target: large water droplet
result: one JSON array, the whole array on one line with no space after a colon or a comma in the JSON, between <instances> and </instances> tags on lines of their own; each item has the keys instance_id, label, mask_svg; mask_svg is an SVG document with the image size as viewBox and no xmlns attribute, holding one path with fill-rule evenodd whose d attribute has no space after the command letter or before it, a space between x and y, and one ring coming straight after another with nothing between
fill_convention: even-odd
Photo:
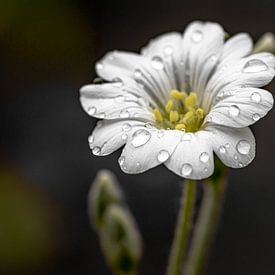
<instances>
[{"instance_id":1,"label":"large water droplet","mask_svg":"<svg viewBox=\"0 0 275 275\"><path fill-rule=\"evenodd\" d=\"M121 117L119 118L127 118L131 115L130 114L128 110L123 110L121 111L119 116Z\"/></svg>"},{"instance_id":2,"label":"large water droplet","mask_svg":"<svg viewBox=\"0 0 275 275\"><path fill-rule=\"evenodd\" d=\"M240 140L237 145L237 150L240 154L245 155L249 154L251 147L250 143L246 140Z\"/></svg>"},{"instance_id":3,"label":"large water droplet","mask_svg":"<svg viewBox=\"0 0 275 275\"><path fill-rule=\"evenodd\" d=\"M124 130L126 132L131 130L132 128L132 126L128 123L126 123L122 125L123 132Z\"/></svg>"},{"instance_id":4,"label":"large water droplet","mask_svg":"<svg viewBox=\"0 0 275 275\"><path fill-rule=\"evenodd\" d=\"M96 70L102 70L104 66L103 65L103 64L99 62L99 63L96 64Z\"/></svg>"},{"instance_id":5,"label":"large water droplet","mask_svg":"<svg viewBox=\"0 0 275 275\"><path fill-rule=\"evenodd\" d=\"M141 130L138 130L134 133L132 137L132 141L131 142L134 147L139 147L145 144L149 141L151 137L151 133L148 131L144 129L139 129Z\"/></svg>"},{"instance_id":6,"label":"large water droplet","mask_svg":"<svg viewBox=\"0 0 275 275\"><path fill-rule=\"evenodd\" d=\"M154 69L158 70L162 70L164 67L164 65L161 57L157 56L154 56L151 61L151 64Z\"/></svg>"},{"instance_id":7,"label":"large water droplet","mask_svg":"<svg viewBox=\"0 0 275 275\"><path fill-rule=\"evenodd\" d=\"M119 157L118 161L120 166L122 166L125 162L125 158L126 157L123 156Z\"/></svg>"},{"instance_id":8,"label":"large water droplet","mask_svg":"<svg viewBox=\"0 0 275 275\"><path fill-rule=\"evenodd\" d=\"M208 153L204 152L202 153L201 153L200 157L200 161L204 163L207 163L208 162L210 158Z\"/></svg>"},{"instance_id":9,"label":"large water droplet","mask_svg":"<svg viewBox=\"0 0 275 275\"><path fill-rule=\"evenodd\" d=\"M183 163L181 170L181 174L184 176L188 176L192 173L193 169L191 165L192 164L185 163L184 165Z\"/></svg>"},{"instance_id":10,"label":"large water droplet","mask_svg":"<svg viewBox=\"0 0 275 275\"><path fill-rule=\"evenodd\" d=\"M235 117L237 117L239 115L240 111L239 107L235 105L233 105L229 107L228 111L230 116Z\"/></svg>"},{"instance_id":11,"label":"large water droplet","mask_svg":"<svg viewBox=\"0 0 275 275\"><path fill-rule=\"evenodd\" d=\"M257 121L261 118L259 114L257 113L256 113L252 115L252 119L255 121Z\"/></svg>"},{"instance_id":12,"label":"large water droplet","mask_svg":"<svg viewBox=\"0 0 275 275\"><path fill-rule=\"evenodd\" d=\"M261 102L261 98L262 99L260 94L257 92L253 92L251 95L251 100L257 103Z\"/></svg>"},{"instance_id":13,"label":"large water droplet","mask_svg":"<svg viewBox=\"0 0 275 275\"><path fill-rule=\"evenodd\" d=\"M226 153L226 147L224 146L220 146L219 148L219 152L222 154Z\"/></svg>"},{"instance_id":14,"label":"large water droplet","mask_svg":"<svg viewBox=\"0 0 275 275\"><path fill-rule=\"evenodd\" d=\"M101 151L101 148L97 146L92 149L92 153L95 155L100 155Z\"/></svg>"},{"instance_id":15,"label":"large water droplet","mask_svg":"<svg viewBox=\"0 0 275 275\"><path fill-rule=\"evenodd\" d=\"M170 155L168 151L166 150L161 150L158 154L157 158L160 163L161 161L161 163L166 161L169 157Z\"/></svg>"},{"instance_id":16,"label":"large water droplet","mask_svg":"<svg viewBox=\"0 0 275 275\"><path fill-rule=\"evenodd\" d=\"M87 111L88 111L88 114L92 116L93 115L96 113L97 109L93 106L89 107Z\"/></svg>"},{"instance_id":17,"label":"large water droplet","mask_svg":"<svg viewBox=\"0 0 275 275\"><path fill-rule=\"evenodd\" d=\"M164 54L167 56L172 55L173 51L173 48L170 46L166 46L164 49Z\"/></svg>"},{"instance_id":18,"label":"large water droplet","mask_svg":"<svg viewBox=\"0 0 275 275\"><path fill-rule=\"evenodd\" d=\"M268 69L268 66L262 61L258 59L251 59L253 60L249 60L244 66L242 72L247 73L256 73L260 72L265 71Z\"/></svg>"},{"instance_id":19,"label":"large water droplet","mask_svg":"<svg viewBox=\"0 0 275 275\"><path fill-rule=\"evenodd\" d=\"M111 84L115 87L118 87L119 88L123 86L124 84L122 80L119 78L117 77L112 80L113 83Z\"/></svg>"},{"instance_id":20,"label":"large water droplet","mask_svg":"<svg viewBox=\"0 0 275 275\"><path fill-rule=\"evenodd\" d=\"M198 43L203 39L203 35L201 31L200 30L196 30L192 35L191 38L194 43Z\"/></svg>"}]
</instances>

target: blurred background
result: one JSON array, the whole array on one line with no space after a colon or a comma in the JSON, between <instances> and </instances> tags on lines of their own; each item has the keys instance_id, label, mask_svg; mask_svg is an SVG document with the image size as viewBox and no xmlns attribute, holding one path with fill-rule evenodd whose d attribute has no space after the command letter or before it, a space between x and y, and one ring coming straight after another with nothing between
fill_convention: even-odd
<instances>
[{"instance_id":1,"label":"blurred background","mask_svg":"<svg viewBox=\"0 0 275 275\"><path fill-rule=\"evenodd\" d=\"M217 21L222 24L229 34L244 31L249 32L255 40L267 31L275 32L275 2L271 0L192 1L180 0L161 1L97 0L61 0L57 1L13 0L0 0L0 78L1 92L0 191L0 274L32 274L90 274L99 275L110 274L101 255L97 237L89 223L86 207L87 194L91 183L99 169L107 168L115 172L126 194L128 203L137 221L145 242L144 254L140 269L143 275L163 274L171 242L181 194L181 179L161 166L140 175L127 175L120 171L117 161L120 151L108 157L94 157L90 151L86 140L96 122L85 114L80 107L78 91L81 85L89 83L95 77L94 64L105 52L115 49L137 51L152 37L167 31L182 31L188 22L197 19ZM275 157L274 137L275 133L275 114L272 110L268 116L252 127L257 137L257 155L255 160L248 168L230 171L230 183L223 216L207 269L206 275L275 275L275 269ZM270 90L275 91L274 83Z\"/></svg>"}]
</instances>

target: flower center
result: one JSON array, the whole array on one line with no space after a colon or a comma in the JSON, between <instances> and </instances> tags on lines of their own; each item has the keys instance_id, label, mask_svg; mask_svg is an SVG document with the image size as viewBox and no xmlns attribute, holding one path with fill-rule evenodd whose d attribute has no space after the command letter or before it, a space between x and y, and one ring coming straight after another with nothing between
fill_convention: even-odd
<instances>
[{"instance_id":1,"label":"flower center","mask_svg":"<svg viewBox=\"0 0 275 275\"><path fill-rule=\"evenodd\" d=\"M165 106L165 111L162 112L157 108L153 110L156 122L161 128L168 128L172 129L181 130L185 132L195 132L199 130L202 124L205 117L204 110L198 106L197 99L197 95L195 92L191 92L188 94L185 92L181 92L173 88L170 93L170 98L167 102Z\"/></svg>"}]
</instances>

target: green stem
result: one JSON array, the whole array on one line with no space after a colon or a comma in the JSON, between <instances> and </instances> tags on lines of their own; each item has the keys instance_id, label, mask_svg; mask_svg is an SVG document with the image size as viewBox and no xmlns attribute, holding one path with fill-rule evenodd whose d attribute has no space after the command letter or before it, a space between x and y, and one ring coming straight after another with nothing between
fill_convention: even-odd
<instances>
[{"instance_id":1,"label":"green stem","mask_svg":"<svg viewBox=\"0 0 275 275\"><path fill-rule=\"evenodd\" d=\"M196 182L192 180L188 180L183 184L184 190L181 203L181 208L179 213L175 235L171 250L167 271L166 275L179 275L182 269L182 265L185 257L187 245L191 228L192 226L193 211L195 203L196 195Z\"/></svg>"},{"instance_id":2,"label":"green stem","mask_svg":"<svg viewBox=\"0 0 275 275\"><path fill-rule=\"evenodd\" d=\"M216 231L220 216L223 205L224 195L226 187L226 179L225 174L226 172L223 167L219 174L214 176L206 181L204 184L204 195L197 223L195 226L194 236L192 241L190 250L185 267L184 272L185 275L200 275L203 273L205 266L209 253L210 248Z\"/></svg>"}]
</instances>

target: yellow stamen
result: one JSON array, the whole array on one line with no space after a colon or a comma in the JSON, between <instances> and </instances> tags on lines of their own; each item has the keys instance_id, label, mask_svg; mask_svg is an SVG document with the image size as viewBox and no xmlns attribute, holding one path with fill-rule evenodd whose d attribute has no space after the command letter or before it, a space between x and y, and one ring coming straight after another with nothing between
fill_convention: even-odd
<instances>
[{"instance_id":1,"label":"yellow stamen","mask_svg":"<svg viewBox=\"0 0 275 275\"><path fill-rule=\"evenodd\" d=\"M170 111L169 116L169 117L170 122L174 123L172 122L177 122L179 118L179 113L176 111Z\"/></svg>"},{"instance_id":2,"label":"yellow stamen","mask_svg":"<svg viewBox=\"0 0 275 275\"><path fill-rule=\"evenodd\" d=\"M163 117L159 109L155 108L157 109L154 109L153 111L156 121L160 123L163 122Z\"/></svg>"},{"instance_id":3,"label":"yellow stamen","mask_svg":"<svg viewBox=\"0 0 275 275\"><path fill-rule=\"evenodd\" d=\"M167 105L166 103L165 109L167 113L170 113L171 109L172 111L173 105L173 101L172 100L168 100Z\"/></svg>"},{"instance_id":4,"label":"yellow stamen","mask_svg":"<svg viewBox=\"0 0 275 275\"><path fill-rule=\"evenodd\" d=\"M171 89L170 95L173 99L178 100L184 100L187 96L188 95L184 92L181 92L175 89L173 89L172 91Z\"/></svg>"},{"instance_id":5,"label":"yellow stamen","mask_svg":"<svg viewBox=\"0 0 275 275\"><path fill-rule=\"evenodd\" d=\"M182 123L178 124L175 126L176 131L177 130L186 130L186 125Z\"/></svg>"},{"instance_id":6,"label":"yellow stamen","mask_svg":"<svg viewBox=\"0 0 275 275\"><path fill-rule=\"evenodd\" d=\"M198 108L196 111L196 113L199 119L202 119L204 116L204 112L202 108Z\"/></svg>"},{"instance_id":7,"label":"yellow stamen","mask_svg":"<svg viewBox=\"0 0 275 275\"><path fill-rule=\"evenodd\" d=\"M184 103L188 110L193 109L197 103L197 94L193 92L191 92L185 99Z\"/></svg>"}]
</instances>

